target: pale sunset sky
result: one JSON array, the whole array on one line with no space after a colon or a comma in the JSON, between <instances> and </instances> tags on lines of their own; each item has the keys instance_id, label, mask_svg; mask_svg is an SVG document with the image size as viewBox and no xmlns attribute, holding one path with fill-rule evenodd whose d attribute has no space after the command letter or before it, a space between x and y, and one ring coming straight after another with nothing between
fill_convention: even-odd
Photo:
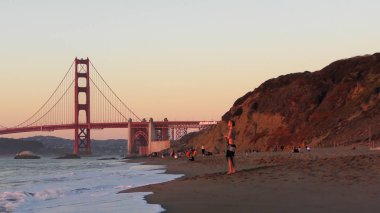
<instances>
[{"instance_id":1,"label":"pale sunset sky","mask_svg":"<svg viewBox=\"0 0 380 213\"><path fill-rule=\"evenodd\" d=\"M0 0L0 125L7 126L17 125L36 111L48 98L60 81L75 57L89 57L105 79L124 102L140 117L161 120L166 117L170 120L220 120L221 116L230 108L235 100L267 80L288 73L319 70L335 60L359 55L372 54L380 50L380 11L380 1L370 0L322 0L316 1L294 0L187 0L119 0L111 1L89 0ZM125 130L106 130L94 132L93 138L125 138ZM2 135L1 137L22 137L26 135L57 135L71 138L74 134L72 130L52 133L39 132L28 134Z\"/></svg>"}]
</instances>

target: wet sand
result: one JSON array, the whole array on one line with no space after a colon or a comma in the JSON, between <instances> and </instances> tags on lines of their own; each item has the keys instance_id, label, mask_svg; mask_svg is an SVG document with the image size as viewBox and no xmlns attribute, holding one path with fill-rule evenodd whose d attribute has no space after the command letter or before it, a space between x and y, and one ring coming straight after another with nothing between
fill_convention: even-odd
<instances>
[{"instance_id":1,"label":"wet sand","mask_svg":"<svg viewBox=\"0 0 380 213\"><path fill-rule=\"evenodd\" d=\"M146 158L129 160L128 162L143 162L147 164L154 164L167 165L167 173L185 174L184 177L169 182L124 190L123 193L142 191L151 191L155 193L146 197L148 202L161 204L169 212L316 212L380 212L380 151L369 151L367 147L362 147L352 151L349 147L338 148L315 149L310 152L295 153L283 152L252 153L248 154L240 153L236 157L238 172L232 175L226 175L226 162L224 156L198 156L194 162L189 161L185 158L178 159L166 158Z\"/></svg>"}]
</instances>

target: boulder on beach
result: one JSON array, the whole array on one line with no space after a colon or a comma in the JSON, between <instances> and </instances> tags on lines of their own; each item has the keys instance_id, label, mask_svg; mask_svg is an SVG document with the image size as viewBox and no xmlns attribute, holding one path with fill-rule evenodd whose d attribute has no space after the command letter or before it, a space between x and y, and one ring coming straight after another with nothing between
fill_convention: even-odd
<instances>
[{"instance_id":1,"label":"boulder on beach","mask_svg":"<svg viewBox=\"0 0 380 213\"><path fill-rule=\"evenodd\" d=\"M17 153L15 157L13 158L16 159L40 159L40 156L38 156L32 152L30 151L24 151Z\"/></svg>"}]
</instances>

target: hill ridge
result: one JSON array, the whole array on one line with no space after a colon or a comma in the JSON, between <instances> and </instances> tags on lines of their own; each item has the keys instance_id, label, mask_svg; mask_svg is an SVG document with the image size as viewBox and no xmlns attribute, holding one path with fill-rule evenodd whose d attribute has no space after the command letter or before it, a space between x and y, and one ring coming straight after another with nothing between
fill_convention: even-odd
<instances>
[{"instance_id":1,"label":"hill ridge","mask_svg":"<svg viewBox=\"0 0 380 213\"><path fill-rule=\"evenodd\" d=\"M246 151L251 149L262 150L270 150L277 146L283 145L289 148L300 145L321 146L348 145L368 141L369 128L371 128L373 140L378 140L380 136L380 125L376 125L380 120L380 110L379 106L380 98L380 52L372 55L358 56L339 60L331 63L320 70L312 72L308 71L283 75L266 81L256 88L236 100L231 108L222 116L223 122L231 118L236 121L237 141L238 149ZM205 144L208 149L216 151L224 150L223 134L226 130L226 123L222 123L212 129L201 132L188 140L190 146L198 146Z\"/></svg>"}]
</instances>

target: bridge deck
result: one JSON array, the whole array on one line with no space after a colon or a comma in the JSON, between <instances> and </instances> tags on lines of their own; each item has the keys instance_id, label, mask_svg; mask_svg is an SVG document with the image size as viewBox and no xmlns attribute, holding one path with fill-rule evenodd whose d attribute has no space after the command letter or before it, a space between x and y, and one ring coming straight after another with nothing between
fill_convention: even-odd
<instances>
[{"instance_id":1,"label":"bridge deck","mask_svg":"<svg viewBox=\"0 0 380 213\"><path fill-rule=\"evenodd\" d=\"M50 131L63 130L74 129L78 127L74 124L62 124L60 125L50 125L36 126L28 127L12 128L0 129L0 135L19 133L29 132L44 131ZM207 126L211 126L216 124L216 122L192 121L159 121L157 122L153 122L156 128L199 128ZM129 128L129 122L120 122L118 123L91 123L89 127L91 129L96 129L117 128ZM150 122L132 122L131 128L148 128ZM78 128L87 128L87 124L79 124ZM201 124L205 122L207 124Z\"/></svg>"}]
</instances>

